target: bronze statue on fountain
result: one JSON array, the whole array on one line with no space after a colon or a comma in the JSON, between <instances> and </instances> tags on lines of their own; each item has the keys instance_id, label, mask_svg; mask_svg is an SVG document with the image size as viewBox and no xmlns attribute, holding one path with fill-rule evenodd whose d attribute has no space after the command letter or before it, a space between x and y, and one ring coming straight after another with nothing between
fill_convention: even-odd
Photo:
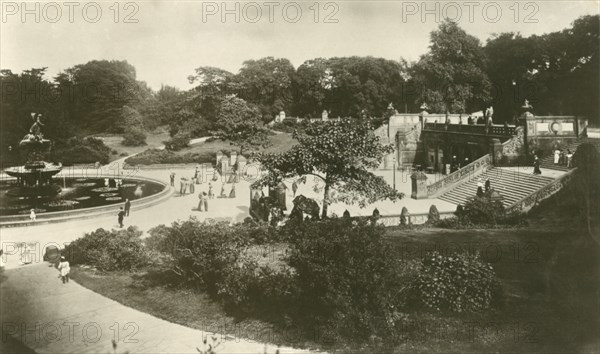
<instances>
[{"instance_id":1,"label":"bronze statue on fountain","mask_svg":"<svg viewBox=\"0 0 600 354\"><path fill-rule=\"evenodd\" d=\"M41 129L44 125L41 121L42 114L30 113L34 122L30 128L28 134L23 138L19 144L19 149L25 160L24 166L9 167L5 171L7 175L17 178L17 186L7 191L7 195L15 196L34 197L54 195L58 194L61 190L60 186L52 183L52 177L61 171L62 166L44 162L41 158L43 154L49 151L51 145L50 140L44 138Z\"/></svg>"}]
</instances>

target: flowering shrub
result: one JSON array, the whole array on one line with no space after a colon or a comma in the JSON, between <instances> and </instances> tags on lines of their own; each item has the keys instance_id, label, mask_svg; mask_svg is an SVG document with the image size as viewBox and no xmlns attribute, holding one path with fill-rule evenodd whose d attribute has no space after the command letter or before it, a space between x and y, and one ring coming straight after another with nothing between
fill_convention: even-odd
<instances>
[{"instance_id":1,"label":"flowering shrub","mask_svg":"<svg viewBox=\"0 0 600 354\"><path fill-rule=\"evenodd\" d=\"M69 244L62 253L72 265L82 264L91 266L103 271L130 270L135 269L147 264L149 260L141 239L142 232L135 227L130 227L125 230L113 230L109 231L101 228L89 233Z\"/></svg>"},{"instance_id":2,"label":"flowering shrub","mask_svg":"<svg viewBox=\"0 0 600 354\"><path fill-rule=\"evenodd\" d=\"M424 308L440 311L446 310L456 312L476 312L489 308L496 284L495 273L491 266L480 259L478 254L453 254L449 256L444 256L437 252L433 252L422 260L419 272L412 287L414 300Z\"/></svg>"},{"instance_id":3,"label":"flowering shrub","mask_svg":"<svg viewBox=\"0 0 600 354\"><path fill-rule=\"evenodd\" d=\"M383 226L374 225L367 219L337 218L314 222L288 222L284 229L287 238L292 245L287 263L296 271L296 299L294 303L297 309L297 321L307 327L324 326L328 328L334 328L337 335L349 340L364 340L370 335L385 337L393 330L394 322L389 320L394 312L403 307L406 298L405 287L410 283L413 274L392 250L384 238L385 230Z\"/></svg>"}]
</instances>

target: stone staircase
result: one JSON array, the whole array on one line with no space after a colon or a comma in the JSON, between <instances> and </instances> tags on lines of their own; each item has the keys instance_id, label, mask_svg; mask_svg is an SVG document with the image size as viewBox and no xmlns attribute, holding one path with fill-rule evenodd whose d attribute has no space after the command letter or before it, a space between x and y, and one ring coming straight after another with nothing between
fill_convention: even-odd
<instances>
[{"instance_id":1,"label":"stone staircase","mask_svg":"<svg viewBox=\"0 0 600 354\"><path fill-rule=\"evenodd\" d=\"M540 175L535 175L495 167L490 169L478 176L459 183L457 186L438 197L440 199L455 204L464 204L469 197L475 197L477 190L477 182L480 177L485 181L488 177L491 183L491 187L504 197L503 202L504 206L508 207L514 204L523 198L538 190L554 180L554 178Z\"/></svg>"},{"instance_id":2,"label":"stone staircase","mask_svg":"<svg viewBox=\"0 0 600 354\"><path fill-rule=\"evenodd\" d=\"M552 153L543 157L540 162L540 167L543 168L563 171L567 171L570 169L566 167L568 166L562 165L554 164L554 154ZM590 138L582 138L568 145L564 150L569 150L574 154L578 146L584 143L590 143L596 146L596 150L600 151L600 139Z\"/></svg>"}]
</instances>

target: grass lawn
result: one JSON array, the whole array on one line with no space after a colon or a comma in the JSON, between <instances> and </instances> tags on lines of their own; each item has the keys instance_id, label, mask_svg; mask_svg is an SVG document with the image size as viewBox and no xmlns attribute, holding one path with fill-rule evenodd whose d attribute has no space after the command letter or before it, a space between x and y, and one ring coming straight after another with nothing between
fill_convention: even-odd
<instances>
[{"instance_id":1,"label":"grass lawn","mask_svg":"<svg viewBox=\"0 0 600 354\"><path fill-rule=\"evenodd\" d=\"M121 143L123 139L122 135L117 134L105 135L104 134L98 135L94 135L94 137L102 139L104 142L111 150L117 153L110 153L110 162L114 161L123 157L142 152L150 148L156 148L162 146L164 141L169 139L169 134L164 128L157 128L155 132L147 133L146 145L142 146L125 146Z\"/></svg>"},{"instance_id":2,"label":"grass lawn","mask_svg":"<svg viewBox=\"0 0 600 354\"><path fill-rule=\"evenodd\" d=\"M145 150L141 153L126 160L127 164L136 165L165 164L194 163L215 163L216 153L219 151L227 152L234 151L239 152L239 148L226 141L218 139L212 139L205 142L195 144L178 151L173 151L149 149ZM281 133L279 132L268 137L272 146L257 150L260 152L281 152L286 151L294 145L295 141L290 133ZM242 153L248 158L249 153L245 152Z\"/></svg>"},{"instance_id":3,"label":"grass lawn","mask_svg":"<svg viewBox=\"0 0 600 354\"><path fill-rule=\"evenodd\" d=\"M267 322L250 318L237 318L231 315L218 303L210 299L209 295L198 289L193 289L177 286L170 283L173 278L172 274L150 271L126 273L101 273L88 268L71 267L71 278L91 290L125 305L168 321L211 333L227 334L236 338L276 344L314 348L317 346L309 340L292 337L283 332L284 325L277 326Z\"/></svg>"},{"instance_id":4,"label":"grass lawn","mask_svg":"<svg viewBox=\"0 0 600 354\"><path fill-rule=\"evenodd\" d=\"M548 229L534 227L523 229L483 230L443 230L427 229L415 231L389 230L390 239L406 258L424 257L427 251L436 250L447 254L456 251L480 253L481 257L492 265L500 281L504 296L496 310L482 315L456 316L424 316L418 322L423 341L409 340L397 349L421 352L444 352L451 351L478 352L581 352L597 351L600 347L600 312L598 306L598 281L600 277L599 249L579 242L578 236L586 231L560 228Z\"/></svg>"},{"instance_id":5,"label":"grass lawn","mask_svg":"<svg viewBox=\"0 0 600 354\"><path fill-rule=\"evenodd\" d=\"M442 353L452 352L579 352L594 351L600 348L600 318L598 308L598 280L600 276L598 249L578 243L575 236L582 232L571 229L542 229L538 228L483 230L445 230L437 229L405 230L390 228L387 233L392 246L400 248L402 257L410 258L423 257L427 251L436 250L446 253L455 251L480 252L482 258L492 265L499 278L504 295L494 310L485 313L464 315L458 314L411 313L409 325L401 331L401 341L392 352ZM203 291L181 288L169 284L171 277L151 272L101 274L89 269L73 268L73 278L85 287L129 306L161 318L193 328L202 329L213 326L211 330L279 344L314 347L326 350L348 351L344 343L332 343L326 346L315 344L308 336L292 341L281 335L285 327L254 319L236 317L210 298ZM243 328L265 328L261 336L249 334ZM275 251L281 251L281 244Z\"/></svg>"},{"instance_id":6,"label":"grass lawn","mask_svg":"<svg viewBox=\"0 0 600 354\"><path fill-rule=\"evenodd\" d=\"M224 141L219 139L215 139L204 143L192 145L179 151L175 152L178 155L184 155L189 153L194 154L216 154L217 151L235 151L239 153L239 148L230 144L229 141ZM279 133L269 136L269 140L272 145L263 149L259 149L260 152L281 152L286 151L292 147L296 142L292 137L292 134L288 133Z\"/></svg>"}]
</instances>

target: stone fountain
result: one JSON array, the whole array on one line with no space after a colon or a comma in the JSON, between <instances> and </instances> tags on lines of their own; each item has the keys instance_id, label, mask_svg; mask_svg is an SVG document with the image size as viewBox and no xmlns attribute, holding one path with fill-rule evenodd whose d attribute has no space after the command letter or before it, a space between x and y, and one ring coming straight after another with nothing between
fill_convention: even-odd
<instances>
[{"instance_id":1,"label":"stone fountain","mask_svg":"<svg viewBox=\"0 0 600 354\"><path fill-rule=\"evenodd\" d=\"M52 177L61 171L62 166L49 163L42 161L41 157L44 153L49 152L51 145L50 140L44 138L40 128L44 125L41 122L41 114L31 113L34 122L27 135L21 141L19 145L20 152L26 162L23 166L12 167L5 169L5 173L13 177L17 178L17 185L7 191L7 195L19 197L28 197L51 196L60 193L61 187L52 183Z\"/></svg>"}]
</instances>

